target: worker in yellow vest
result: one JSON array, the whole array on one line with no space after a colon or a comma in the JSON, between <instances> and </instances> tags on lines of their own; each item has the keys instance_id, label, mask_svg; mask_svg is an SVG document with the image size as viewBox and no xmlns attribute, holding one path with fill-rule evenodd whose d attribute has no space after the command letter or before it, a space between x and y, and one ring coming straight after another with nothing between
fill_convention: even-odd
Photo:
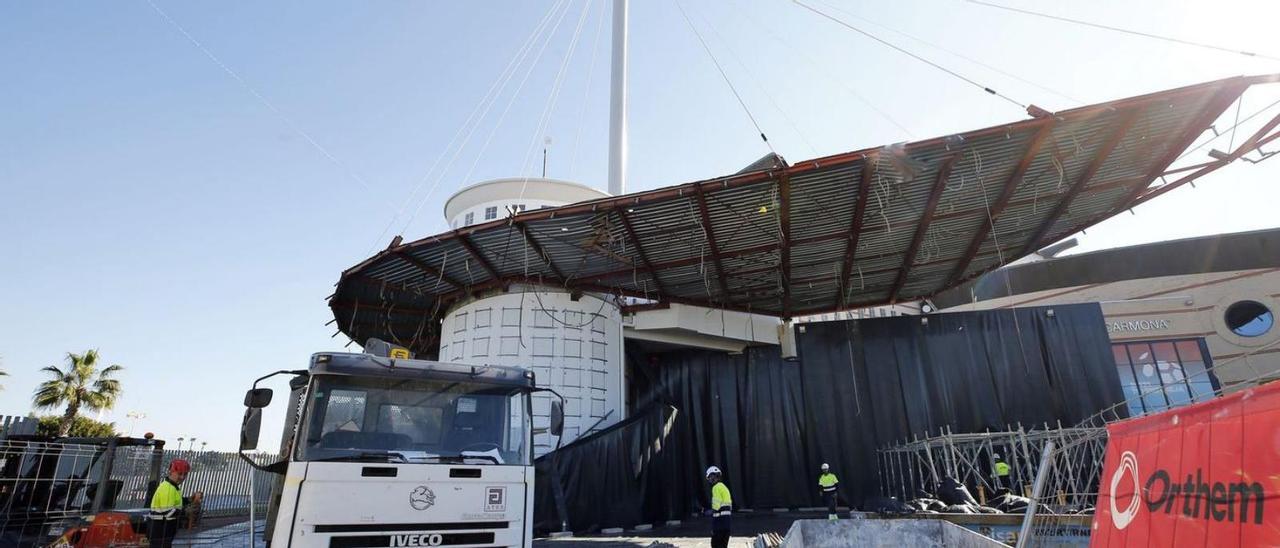
<instances>
[{"instance_id":1,"label":"worker in yellow vest","mask_svg":"<svg viewBox=\"0 0 1280 548\"><path fill-rule=\"evenodd\" d=\"M710 466L706 471L705 478L711 486L711 499L710 510L712 518L712 527L711 548L727 548L731 530L732 498L729 490L721 480L722 476L721 470L715 466Z\"/></svg>"},{"instance_id":2,"label":"worker in yellow vest","mask_svg":"<svg viewBox=\"0 0 1280 548\"><path fill-rule=\"evenodd\" d=\"M994 470L997 482L997 487L1009 488L1013 487L1009 480L1010 469L1010 465L1003 461L1000 454L993 454L994 464Z\"/></svg>"},{"instance_id":3,"label":"worker in yellow vest","mask_svg":"<svg viewBox=\"0 0 1280 548\"><path fill-rule=\"evenodd\" d=\"M818 480L821 495L828 509L828 519L833 521L839 519L836 511L837 503L837 489L839 482L838 478L834 474L830 472L830 467L826 462L821 465L821 474Z\"/></svg>"},{"instance_id":4,"label":"worker in yellow vest","mask_svg":"<svg viewBox=\"0 0 1280 548\"><path fill-rule=\"evenodd\" d=\"M170 548L179 529L181 514L190 503L198 504L202 498L202 493L197 491L193 497L187 498L182 497L180 486L189 474L191 466L187 460L176 459L171 462L167 476L157 487L152 497L150 508L150 516L149 539L151 548Z\"/></svg>"}]
</instances>

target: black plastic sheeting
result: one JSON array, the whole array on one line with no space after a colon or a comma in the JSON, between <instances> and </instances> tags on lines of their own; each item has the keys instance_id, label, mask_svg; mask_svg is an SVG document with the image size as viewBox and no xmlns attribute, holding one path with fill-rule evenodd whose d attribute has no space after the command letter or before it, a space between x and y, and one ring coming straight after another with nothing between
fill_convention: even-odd
<instances>
[{"instance_id":1,"label":"black plastic sheeting","mask_svg":"<svg viewBox=\"0 0 1280 548\"><path fill-rule=\"evenodd\" d=\"M948 427L957 433L1001 429L1011 424L1072 424L1123 398L1098 304L1036 308L929 315L927 323L917 316L803 324L796 336L801 362L782 360L778 347L752 348L739 356L707 351L678 351L630 357L635 381L648 389L638 401L644 406L625 421L577 441L537 460L535 529L541 533L566 529L578 532L680 519L708 506L703 470L713 464L722 468L737 510L822 506L816 484L819 464L827 461L840 478L841 503L857 505L879 493L875 450L890 443Z\"/></svg>"},{"instance_id":2,"label":"black plastic sheeting","mask_svg":"<svg viewBox=\"0 0 1280 548\"><path fill-rule=\"evenodd\" d=\"M1072 425L1124 399L1100 308L1097 304L1073 305L939 314L867 320L805 324L796 336L801 361L810 448L842 477L841 495L855 503L878 492L876 449L918 435L937 434L944 425L957 433L1002 430L1019 423L1027 427Z\"/></svg>"}]
</instances>

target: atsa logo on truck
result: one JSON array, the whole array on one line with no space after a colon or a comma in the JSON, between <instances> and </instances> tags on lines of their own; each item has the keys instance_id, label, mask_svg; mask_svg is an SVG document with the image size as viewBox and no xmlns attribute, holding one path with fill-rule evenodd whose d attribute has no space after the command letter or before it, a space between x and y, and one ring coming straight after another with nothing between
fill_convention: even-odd
<instances>
[{"instance_id":1,"label":"atsa logo on truck","mask_svg":"<svg viewBox=\"0 0 1280 548\"><path fill-rule=\"evenodd\" d=\"M484 512L505 512L505 501L506 487L487 487L484 508Z\"/></svg>"}]
</instances>

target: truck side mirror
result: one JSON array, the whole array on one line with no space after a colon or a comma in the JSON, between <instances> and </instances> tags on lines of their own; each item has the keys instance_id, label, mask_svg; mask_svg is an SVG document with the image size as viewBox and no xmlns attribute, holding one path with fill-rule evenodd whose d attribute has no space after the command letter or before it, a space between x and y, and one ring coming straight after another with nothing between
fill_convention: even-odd
<instances>
[{"instance_id":1,"label":"truck side mirror","mask_svg":"<svg viewBox=\"0 0 1280 548\"><path fill-rule=\"evenodd\" d=\"M268 406L272 400L273 392L270 388L256 388L248 390L244 399L244 405L249 408L258 409L264 408Z\"/></svg>"},{"instance_id":2,"label":"truck side mirror","mask_svg":"<svg viewBox=\"0 0 1280 548\"><path fill-rule=\"evenodd\" d=\"M551 401L551 411L549 429L549 434L556 436L562 436L564 428L564 412L562 403L559 401Z\"/></svg>"},{"instance_id":3,"label":"truck side mirror","mask_svg":"<svg viewBox=\"0 0 1280 548\"><path fill-rule=\"evenodd\" d=\"M246 409L242 423L239 448L240 451L253 450L257 448L261 426L262 414L262 409L259 407L251 407ZM268 401L271 392L268 389Z\"/></svg>"}]
</instances>

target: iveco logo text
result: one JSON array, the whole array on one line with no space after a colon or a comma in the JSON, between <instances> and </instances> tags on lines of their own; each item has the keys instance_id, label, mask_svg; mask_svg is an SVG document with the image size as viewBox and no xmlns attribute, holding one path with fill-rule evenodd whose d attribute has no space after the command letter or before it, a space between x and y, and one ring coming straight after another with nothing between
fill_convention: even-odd
<instances>
[{"instance_id":1,"label":"iveco logo text","mask_svg":"<svg viewBox=\"0 0 1280 548\"><path fill-rule=\"evenodd\" d=\"M1204 478L1202 469L1197 469L1194 474L1187 473L1185 483L1177 483L1168 470L1158 469L1150 475L1141 489L1138 483L1139 472L1136 456L1127 450L1122 454L1120 463L1110 480L1111 494L1110 507L1113 524L1118 529L1124 529L1134 520L1142 505L1150 512L1179 513L1188 518L1202 518L1206 520L1261 524L1264 519L1264 504L1267 497L1261 484L1241 481L1233 483L1213 482ZM1117 507L1118 499L1124 497L1129 499L1122 509ZM1116 488L1127 485L1129 489L1121 491ZM1126 473L1130 477L1126 482Z\"/></svg>"},{"instance_id":2,"label":"iveco logo text","mask_svg":"<svg viewBox=\"0 0 1280 548\"><path fill-rule=\"evenodd\" d=\"M406 535L392 535L390 546L395 547L410 547L433 546L440 546L443 542L443 538L441 534L410 534Z\"/></svg>"}]
</instances>

